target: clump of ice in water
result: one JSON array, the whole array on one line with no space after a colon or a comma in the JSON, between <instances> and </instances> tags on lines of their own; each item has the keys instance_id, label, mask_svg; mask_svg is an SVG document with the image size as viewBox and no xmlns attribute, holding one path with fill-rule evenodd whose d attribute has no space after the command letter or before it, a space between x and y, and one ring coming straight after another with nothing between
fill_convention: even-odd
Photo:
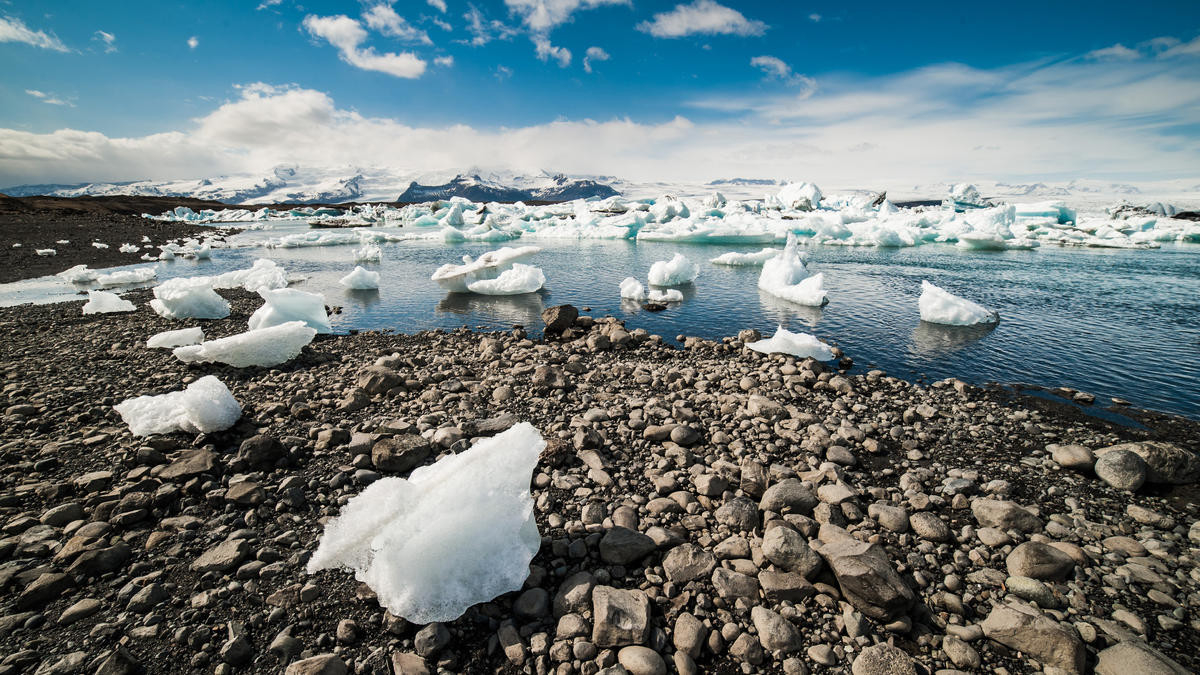
<instances>
[{"instance_id":1,"label":"clump of ice in water","mask_svg":"<svg viewBox=\"0 0 1200 675\"><path fill-rule=\"evenodd\" d=\"M467 284L467 289L472 292L487 295L514 295L535 292L541 289L545 283L545 277L543 271L537 267L514 262L511 268L502 272L495 279L480 279Z\"/></svg>"},{"instance_id":2,"label":"clump of ice in water","mask_svg":"<svg viewBox=\"0 0 1200 675\"><path fill-rule=\"evenodd\" d=\"M627 277L620 284L620 298L641 302L646 299L646 292L644 287L635 277Z\"/></svg>"},{"instance_id":3,"label":"clump of ice in water","mask_svg":"<svg viewBox=\"0 0 1200 675\"><path fill-rule=\"evenodd\" d=\"M268 259L257 259L250 268L228 272L213 277L213 288L228 288L243 287L246 291L257 292L266 289L286 288L288 284L288 278L285 270L273 261Z\"/></svg>"},{"instance_id":4,"label":"clump of ice in water","mask_svg":"<svg viewBox=\"0 0 1200 675\"><path fill-rule=\"evenodd\" d=\"M260 290L259 294L266 302L249 317L248 324L250 330L276 326L289 322L298 321L303 322L320 333L329 333L331 328L322 295L302 291L295 289L281 288Z\"/></svg>"},{"instance_id":5,"label":"clump of ice in water","mask_svg":"<svg viewBox=\"0 0 1200 675\"><path fill-rule=\"evenodd\" d=\"M746 346L755 351L763 353L780 353L787 354L801 358L813 358L823 361L832 359L834 355L832 349L812 335L807 333L795 333L778 326L775 334L770 338L747 344Z\"/></svg>"},{"instance_id":6,"label":"clump of ice in water","mask_svg":"<svg viewBox=\"0 0 1200 675\"><path fill-rule=\"evenodd\" d=\"M682 292L676 289L667 289L663 290L651 289L648 294L647 299L649 302L658 303L681 302L685 299Z\"/></svg>"},{"instance_id":7,"label":"clump of ice in water","mask_svg":"<svg viewBox=\"0 0 1200 675\"><path fill-rule=\"evenodd\" d=\"M771 248L765 248L760 251L753 253L745 253L729 252L710 259L710 263L729 266L755 266L763 264L780 253L780 250Z\"/></svg>"},{"instance_id":8,"label":"clump of ice in water","mask_svg":"<svg viewBox=\"0 0 1200 675\"><path fill-rule=\"evenodd\" d=\"M699 275L699 266L691 262L681 254L676 253L670 261L658 261L652 264L648 276L649 284L655 286L677 286L693 282Z\"/></svg>"},{"instance_id":9,"label":"clump of ice in water","mask_svg":"<svg viewBox=\"0 0 1200 675\"><path fill-rule=\"evenodd\" d=\"M197 345L204 341L204 334L202 328L197 327L161 332L149 338L146 344L148 348L172 348L184 346Z\"/></svg>"},{"instance_id":10,"label":"clump of ice in water","mask_svg":"<svg viewBox=\"0 0 1200 675\"><path fill-rule=\"evenodd\" d=\"M122 270L97 276L96 281L103 287L109 287L121 285L127 285L143 283L153 280L157 277L157 271L155 267L142 267L126 270Z\"/></svg>"},{"instance_id":11,"label":"clump of ice in water","mask_svg":"<svg viewBox=\"0 0 1200 675\"><path fill-rule=\"evenodd\" d=\"M760 289L774 296L800 305L811 306L821 306L829 301L823 285L824 275L820 273L810 276L798 248L797 238L789 233L785 249L776 256L766 261L760 274L758 285Z\"/></svg>"},{"instance_id":12,"label":"clump of ice in water","mask_svg":"<svg viewBox=\"0 0 1200 675\"><path fill-rule=\"evenodd\" d=\"M535 427L522 422L503 433L412 472L408 479L389 477L376 481L347 503L338 517L329 523L308 565L308 573L334 568L353 569L356 579L367 584L390 612L417 624L449 621L460 617L469 607L522 587L541 542L534 516L530 480L545 444Z\"/></svg>"},{"instance_id":13,"label":"clump of ice in water","mask_svg":"<svg viewBox=\"0 0 1200 675\"><path fill-rule=\"evenodd\" d=\"M202 362L220 362L236 367L247 367L251 366L270 367L282 364L299 355L305 345L311 342L317 331L301 321L294 321L275 326L255 330L190 346L184 346L174 349L173 353L176 358L187 363Z\"/></svg>"},{"instance_id":14,"label":"clump of ice in water","mask_svg":"<svg viewBox=\"0 0 1200 675\"><path fill-rule=\"evenodd\" d=\"M221 319L230 315L230 307L227 301L213 290L211 277L186 278L182 277L169 280L153 289L155 297L149 304L154 311L164 318L173 319L193 318L202 319Z\"/></svg>"},{"instance_id":15,"label":"clump of ice in water","mask_svg":"<svg viewBox=\"0 0 1200 675\"><path fill-rule=\"evenodd\" d=\"M70 283L83 284L91 282L96 280L100 274L99 271L90 269L86 264L79 264L56 274L56 276Z\"/></svg>"},{"instance_id":16,"label":"clump of ice in water","mask_svg":"<svg viewBox=\"0 0 1200 675\"><path fill-rule=\"evenodd\" d=\"M367 270L361 266L356 266L353 271L340 279L340 283L350 289L359 290L379 289L380 273Z\"/></svg>"},{"instance_id":17,"label":"clump of ice in water","mask_svg":"<svg viewBox=\"0 0 1200 675\"><path fill-rule=\"evenodd\" d=\"M1000 319L998 313L973 302L950 293L927 281L923 281L921 295L918 302L921 320L931 323L962 326L996 322Z\"/></svg>"},{"instance_id":18,"label":"clump of ice in water","mask_svg":"<svg viewBox=\"0 0 1200 675\"><path fill-rule=\"evenodd\" d=\"M103 291L88 291L88 301L82 308L82 313L86 315L93 314L135 311L135 307L133 303L120 297L114 293Z\"/></svg>"},{"instance_id":19,"label":"clump of ice in water","mask_svg":"<svg viewBox=\"0 0 1200 675\"><path fill-rule=\"evenodd\" d=\"M135 436L144 436L181 431L191 433L208 433L226 430L234 425L242 415L241 406L223 382L210 375L198 379L183 390L156 396L142 396L124 401L114 407Z\"/></svg>"},{"instance_id":20,"label":"clump of ice in water","mask_svg":"<svg viewBox=\"0 0 1200 675\"><path fill-rule=\"evenodd\" d=\"M382 253L381 249L378 245L372 244L366 244L361 248L355 250L355 262L377 262L381 261Z\"/></svg>"}]
</instances>

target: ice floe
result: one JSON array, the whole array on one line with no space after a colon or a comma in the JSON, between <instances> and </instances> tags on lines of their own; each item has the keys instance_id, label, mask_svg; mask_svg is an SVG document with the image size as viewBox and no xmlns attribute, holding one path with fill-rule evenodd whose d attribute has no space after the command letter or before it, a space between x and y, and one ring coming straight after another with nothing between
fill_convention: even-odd
<instances>
[{"instance_id":1,"label":"ice floe","mask_svg":"<svg viewBox=\"0 0 1200 675\"><path fill-rule=\"evenodd\" d=\"M728 252L719 256L710 259L711 263L719 265L732 266L757 266L762 264L781 253L780 249L769 248L765 248L760 251L752 253L748 253Z\"/></svg>"},{"instance_id":2,"label":"ice floe","mask_svg":"<svg viewBox=\"0 0 1200 675\"><path fill-rule=\"evenodd\" d=\"M146 283L157 278L157 269L154 267L141 267L98 275L95 280L100 286L105 288L124 285L130 285Z\"/></svg>"},{"instance_id":3,"label":"ice floe","mask_svg":"<svg viewBox=\"0 0 1200 675\"><path fill-rule=\"evenodd\" d=\"M803 358L814 358L821 361L831 360L834 356L832 348L809 333L796 333L787 330L779 325L773 337L746 344L748 348L761 353L781 353Z\"/></svg>"},{"instance_id":4,"label":"ice floe","mask_svg":"<svg viewBox=\"0 0 1200 675\"><path fill-rule=\"evenodd\" d=\"M221 319L230 315L230 304L213 290L211 277L181 277L168 280L153 289L154 297L149 303L152 309L161 316L168 319Z\"/></svg>"},{"instance_id":5,"label":"ice floe","mask_svg":"<svg viewBox=\"0 0 1200 675\"><path fill-rule=\"evenodd\" d=\"M473 293L498 296L513 295L535 292L541 289L545 283L545 276L541 269L533 266L517 263L492 279L481 279L467 283L467 289Z\"/></svg>"},{"instance_id":6,"label":"ice floe","mask_svg":"<svg viewBox=\"0 0 1200 675\"><path fill-rule=\"evenodd\" d=\"M532 246L514 247L505 247L485 253L474 259L468 256L463 256L463 264L445 264L438 268L430 278L447 290L453 292L469 292L468 285L475 281L496 278L503 272L511 268L516 262L541 251L540 247Z\"/></svg>"},{"instance_id":7,"label":"ice floe","mask_svg":"<svg viewBox=\"0 0 1200 675\"><path fill-rule=\"evenodd\" d=\"M393 476L376 481L347 503L338 517L329 522L306 568L310 574L327 569L349 569L373 590L380 604L395 615L417 624L452 621L476 604L489 601L503 593L520 590L529 574L529 564L541 546L529 484L545 442L531 424L521 423L458 454L448 454L434 464L414 469L407 479Z\"/></svg>"},{"instance_id":8,"label":"ice floe","mask_svg":"<svg viewBox=\"0 0 1200 675\"><path fill-rule=\"evenodd\" d=\"M84 315L105 313L128 312L136 309L133 303L113 293L105 291L88 291L88 300L81 309Z\"/></svg>"},{"instance_id":9,"label":"ice floe","mask_svg":"<svg viewBox=\"0 0 1200 675\"><path fill-rule=\"evenodd\" d=\"M355 262L379 262L382 258L382 252L381 247L376 244L367 244L355 251Z\"/></svg>"},{"instance_id":10,"label":"ice floe","mask_svg":"<svg viewBox=\"0 0 1200 675\"><path fill-rule=\"evenodd\" d=\"M285 270L271 259L257 259L250 268L223 273L212 277L213 288L232 288L241 287L248 291L255 292L275 289L286 288L288 284L288 277Z\"/></svg>"},{"instance_id":11,"label":"ice floe","mask_svg":"<svg viewBox=\"0 0 1200 675\"><path fill-rule=\"evenodd\" d=\"M354 270L340 279L340 283L347 288L354 290L363 290L378 289L381 277L380 272L370 271L360 266L356 266Z\"/></svg>"},{"instance_id":12,"label":"ice floe","mask_svg":"<svg viewBox=\"0 0 1200 675\"><path fill-rule=\"evenodd\" d=\"M636 301L640 302L646 299L646 291L644 286L634 277L626 277L620 284L620 297L623 299Z\"/></svg>"},{"instance_id":13,"label":"ice floe","mask_svg":"<svg viewBox=\"0 0 1200 675\"><path fill-rule=\"evenodd\" d=\"M821 306L829 302L823 284L824 274L809 275L794 235L789 235L785 248L775 256L764 262L758 283L758 288L776 297L799 305L810 306Z\"/></svg>"},{"instance_id":14,"label":"ice floe","mask_svg":"<svg viewBox=\"0 0 1200 675\"><path fill-rule=\"evenodd\" d=\"M271 327L298 321L302 322L319 333L328 333L331 329L323 298L320 294L306 292L295 289L283 288L279 289L263 289L258 292L265 304L249 316L248 325L251 330Z\"/></svg>"},{"instance_id":15,"label":"ice floe","mask_svg":"<svg viewBox=\"0 0 1200 675\"><path fill-rule=\"evenodd\" d=\"M114 407L135 436L145 436L180 431L190 433L211 433L225 430L233 426L241 417L243 410L226 385L214 376L208 375L193 382L183 390L156 396L142 396L121 402Z\"/></svg>"},{"instance_id":16,"label":"ice floe","mask_svg":"<svg viewBox=\"0 0 1200 675\"><path fill-rule=\"evenodd\" d=\"M56 274L56 276L69 283L80 284L84 284L96 281L100 274L99 271L91 269L85 264L79 264Z\"/></svg>"},{"instance_id":17,"label":"ice floe","mask_svg":"<svg viewBox=\"0 0 1200 675\"><path fill-rule=\"evenodd\" d=\"M651 265L648 275L649 284L653 286L679 286L694 282L700 272L699 266L689 260L681 254L677 253L668 261L657 261Z\"/></svg>"},{"instance_id":18,"label":"ice floe","mask_svg":"<svg viewBox=\"0 0 1200 675\"><path fill-rule=\"evenodd\" d=\"M185 363L217 362L241 368L253 366L268 367L280 365L298 356L304 347L311 342L317 331L301 321L293 321L279 325L251 330L246 332L194 345L175 348L172 354Z\"/></svg>"},{"instance_id":19,"label":"ice floe","mask_svg":"<svg viewBox=\"0 0 1200 675\"><path fill-rule=\"evenodd\" d=\"M922 292L918 302L921 320L932 323L962 326L999 321L999 314L971 301L952 294L927 281L922 281Z\"/></svg>"},{"instance_id":20,"label":"ice floe","mask_svg":"<svg viewBox=\"0 0 1200 675\"><path fill-rule=\"evenodd\" d=\"M649 302L658 303L663 303L682 302L684 299L682 292L677 289L670 288L666 289L651 289L646 298Z\"/></svg>"},{"instance_id":21,"label":"ice floe","mask_svg":"<svg viewBox=\"0 0 1200 675\"><path fill-rule=\"evenodd\" d=\"M184 346L197 345L204 341L204 334L201 327L188 328L161 332L150 337L145 345L149 348L172 348Z\"/></svg>"}]
</instances>

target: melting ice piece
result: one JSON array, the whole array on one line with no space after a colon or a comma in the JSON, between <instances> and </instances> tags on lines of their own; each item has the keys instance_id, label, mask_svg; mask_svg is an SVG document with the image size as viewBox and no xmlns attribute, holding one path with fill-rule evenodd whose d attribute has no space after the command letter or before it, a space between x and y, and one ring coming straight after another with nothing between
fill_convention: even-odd
<instances>
[{"instance_id":1,"label":"melting ice piece","mask_svg":"<svg viewBox=\"0 0 1200 675\"><path fill-rule=\"evenodd\" d=\"M220 362L236 367L260 366L265 367L280 365L299 355L304 346L311 342L317 331L301 321L293 321L279 325L258 329L192 346L184 346L174 349L173 354L182 361L190 363L199 362Z\"/></svg>"},{"instance_id":2,"label":"melting ice piece","mask_svg":"<svg viewBox=\"0 0 1200 675\"><path fill-rule=\"evenodd\" d=\"M323 298L320 294L310 293L294 289L283 288L258 290L265 303L249 317L248 325L251 330L276 326L295 321L301 321L321 333L328 333L331 329Z\"/></svg>"},{"instance_id":3,"label":"melting ice piece","mask_svg":"<svg viewBox=\"0 0 1200 675\"><path fill-rule=\"evenodd\" d=\"M819 188L814 184L804 182L800 183L790 183L784 186L780 191L777 198L786 208L805 211L811 211L819 208L823 196Z\"/></svg>"},{"instance_id":4,"label":"melting ice piece","mask_svg":"<svg viewBox=\"0 0 1200 675\"><path fill-rule=\"evenodd\" d=\"M745 253L729 252L711 259L710 262L714 264L730 266L753 266L762 265L767 261L781 253L780 249L765 248L760 251L753 253Z\"/></svg>"},{"instance_id":5,"label":"melting ice piece","mask_svg":"<svg viewBox=\"0 0 1200 675\"><path fill-rule=\"evenodd\" d=\"M541 289L545 283L545 276L541 269L533 266L516 263L509 269L501 272L499 276L493 279L483 279L467 283L468 291L485 295L514 295L535 292Z\"/></svg>"},{"instance_id":6,"label":"melting ice piece","mask_svg":"<svg viewBox=\"0 0 1200 675\"><path fill-rule=\"evenodd\" d=\"M699 275L699 266L691 262L681 254L676 253L670 261L658 261L652 264L648 276L649 284L655 286L677 286L693 282Z\"/></svg>"},{"instance_id":7,"label":"melting ice piece","mask_svg":"<svg viewBox=\"0 0 1200 675\"><path fill-rule=\"evenodd\" d=\"M823 285L824 273L817 273L794 285L774 288L766 292L776 297L798 305L814 307L819 307L828 303L828 296Z\"/></svg>"},{"instance_id":8,"label":"melting ice piece","mask_svg":"<svg viewBox=\"0 0 1200 675\"><path fill-rule=\"evenodd\" d=\"M378 480L348 502L338 517L329 523L307 567L309 574L325 569L346 568L375 592L379 602L394 614L417 624L455 620L474 604L489 601L503 593L520 589L529 574L529 564L541 545L529 488L531 477L545 443L534 426L522 422L503 433L412 472L408 479L389 477Z\"/></svg>"},{"instance_id":9,"label":"melting ice piece","mask_svg":"<svg viewBox=\"0 0 1200 675\"><path fill-rule=\"evenodd\" d=\"M45 257L52 256L56 255L56 249L35 249L35 253L39 256Z\"/></svg>"},{"instance_id":10,"label":"melting ice piece","mask_svg":"<svg viewBox=\"0 0 1200 675\"><path fill-rule=\"evenodd\" d=\"M193 318L202 319L221 319L230 315L230 307L227 301L213 290L211 277L198 277L194 278L173 278L152 289L155 297L149 304L154 311L164 318L173 319Z\"/></svg>"},{"instance_id":11,"label":"melting ice piece","mask_svg":"<svg viewBox=\"0 0 1200 675\"><path fill-rule=\"evenodd\" d=\"M625 299L632 300L640 302L646 299L646 292L644 287L635 277L626 277L620 284L620 298Z\"/></svg>"},{"instance_id":12,"label":"melting ice piece","mask_svg":"<svg viewBox=\"0 0 1200 675\"><path fill-rule=\"evenodd\" d=\"M109 245L104 243L98 242L92 242L92 246L95 248L100 249L105 249L109 248Z\"/></svg>"},{"instance_id":13,"label":"melting ice piece","mask_svg":"<svg viewBox=\"0 0 1200 675\"><path fill-rule=\"evenodd\" d=\"M123 243L119 248L120 253L136 253L140 251L140 247L136 245L128 243Z\"/></svg>"},{"instance_id":14,"label":"melting ice piece","mask_svg":"<svg viewBox=\"0 0 1200 675\"><path fill-rule=\"evenodd\" d=\"M148 348L172 348L184 346L197 345L203 342L204 336L202 328L197 327L161 332L149 338L146 343Z\"/></svg>"},{"instance_id":15,"label":"melting ice piece","mask_svg":"<svg viewBox=\"0 0 1200 675\"><path fill-rule=\"evenodd\" d=\"M142 396L124 401L114 407L135 436L170 433L177 431L192 433L208 433L225 430L231 427L240 419L242 412L241 406L223 382L210 375L198 379L183 390L156 396Z\"/></svg>"},{"instance_id":16,"label":"melting ice piece","mask_svg":"<svg viewBox=\"0 0 1200 675\"><path fill-rule=\"evenodd\" d=\"M157 271L155 267L142 267L128 270L124 270L100 275L95 279L104 288L116 286L144 283L156 279L157 275Z\"/></svg>"},{"instance_id":17,"label":"melting ice piece","mask_svg":"<svg viewBox=\"0 0 1200 675\"><path fill-rule=\"evenodd\" d=\"M377 245L373 244L366 244L361 248L355 250L355 262L380 262L382 255L381 248Z\"/></svg>"},{"instance_id":18,"label":"melting ice piece","mask_svg":"<svg viewBox=\"0 0 1200 675\"><path fill-rule=\"evenodd\" d=\"M361 266L356 266L353 271L340 279L340 283L350 289L361 290L378 289L380 281L380 273L367 270Z\"/></svg>"},{"instance_id":19,"label":"melting ice piece","mask_svg":"<svg viewBox=\"0 0 1200 675\"><path fill-rule=\"evenodd\" d=\"M522 247L505 247L482 254L479 258L474 260L464 256L464 265L446 264L438 268L430 278L447 290L453 292L469 292L467 285L472 281L495 278L502 272L510 268L516 261L541 251L541 247L531 246Z\"/></svg>"},{"instance_id":20,"label":"melting ice piece","mask_svg":"<svg viewBox=\"0 0 1200 675\"><path fill-rule=\"evenodd\" d=\"M795 235L789 233L785 249L776 256L765 262L759 278L758 288L776 297L798 304L808 306L820 306L829 302L823 285L823 274L809 275L798 249L798 245Z\"/></svg>"},{"instance_id":21,"label":"melting ice piece","mask_svg":"<svg viewBox=\"0 0 1200 675\"><path fill-rule=\"evenodd\" d=\"M746 344L750 349L763 353L780 353L792 355L801 358L814 358L822 361L829 360L834 357L832 349L812 335L807 333L793 333L778 325L776 334L769 338Z\"/></svg>"},{"instance_id":22,"label":"melting ice piece","mask_svg":"<svg viewBox=\"0 0 1200 675\"><path fill-rule=\"evenodd\" d=\"M56 276L70 283L82 284L91 282L96 280L100 272L88 268L87 264L79 264L56 274Z\"/></svg>"},{"instance_id":23,"label":"melting ice piece","mask_svg":"<svg viewBox=\"0 0 1200 675\"><path fill-rule=\"evenodd\" d=\"M213 277L213 287L219 289L241 287L248 291L257 292L267 289L287 288L288 280L285 270L273 261L266 259L257 259L250 268L228 272Z\"/></svg>"},{"instance_id":24,"label":"melting ice piece","mask_svg":"<svg viewBox=\"0 0 1200 675\"><path fill-rule=\"evenodd\" d=\"M113 293L104 291L88 291L88 302L81 308L84 315L103 313L126 312L135 310L134 304Z\"/></svg>"},{"instance_id":25,"label":"melting ice piece","mask_svg":"<svg viewBox=\"0 0 1200 675\"><path fill-rule=\"evenodd\" d=\"M921 320L932 323L961 326L996 322L1000 319L998 313L973 302L952 294L927 281L923 281L919 305Z\"/></svg>"},{"instance_id":26,"label":"melting ice piece","mask_svg":"<svg viewBox=\"0 0 1200 675\"><path fill-rule=\"evenodd\" d=\"M650 302L658 303L677 302L682 302L684 299L682 292L676 289L669 289L663 290L651 289L646 299Z\"/></svg>"}]
</instances>

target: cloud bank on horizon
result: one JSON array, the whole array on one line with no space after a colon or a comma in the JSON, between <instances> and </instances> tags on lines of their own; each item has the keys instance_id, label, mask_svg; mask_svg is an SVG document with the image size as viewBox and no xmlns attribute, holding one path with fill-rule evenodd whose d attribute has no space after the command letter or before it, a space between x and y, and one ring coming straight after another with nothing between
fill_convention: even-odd
<instances>
[{"instance_id":1,"label":"cloud bank on horizon","mask_svg":"<svg viewBox=\"0 0 1200 675\"><path fill-rule=\"evenodd\" d=\"M148 7L123 16L41 16L29 8L0 10L0 54L15 65L0 77L0 177L0 184L170 179L263 172L278 164L388 166L418 171L471 165L615 175L636 180L706 180L732 176L794 178L862 185L968 179L1057 180L1084 177L1137 182L1200 177L1200 35L1163 36L1157 27L1114 24L1085 39L978 49L968 34L944 49L904 47L912 36L891 17L848 13L816 5L783 9L714 0L646 4L629 0L528 0L329 3L299 8L287 0L265 0L258 6L227 9L264 37L257 40L217 30L222 15L164 32ZM174 75L189 92L172 99L153 78L155 68ZM1184 15L1200 26L1200 8L1179 8ZM873 32L894 37L881 51Z\"/></svg>"}]
</instances>

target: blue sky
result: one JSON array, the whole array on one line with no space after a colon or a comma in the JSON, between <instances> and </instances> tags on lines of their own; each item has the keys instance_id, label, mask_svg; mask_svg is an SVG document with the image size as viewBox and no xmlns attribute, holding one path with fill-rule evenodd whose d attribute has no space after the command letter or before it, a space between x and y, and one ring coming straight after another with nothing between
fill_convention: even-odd
<instances>
[{"instance_id":1,"label":"blue sky","mask_svg":"<svg viewBox=\"0 0 1200 675\"><path fill-rule=\"evenodd\" d=\"M1082 174L1134 181L1200 177L1200 3L1142 1L1133 12L1127 3L924 3L918 11L902 3L661 2L598 0L438 0L307 2L249 0L233 3L0 2L0 183L190 177L215 172L256 172L281 162L384 165L425 171L469 164L695 179L744 174L850 180L955 179L972 175L1053 180Z\"/></svg>"}]
</instances>

